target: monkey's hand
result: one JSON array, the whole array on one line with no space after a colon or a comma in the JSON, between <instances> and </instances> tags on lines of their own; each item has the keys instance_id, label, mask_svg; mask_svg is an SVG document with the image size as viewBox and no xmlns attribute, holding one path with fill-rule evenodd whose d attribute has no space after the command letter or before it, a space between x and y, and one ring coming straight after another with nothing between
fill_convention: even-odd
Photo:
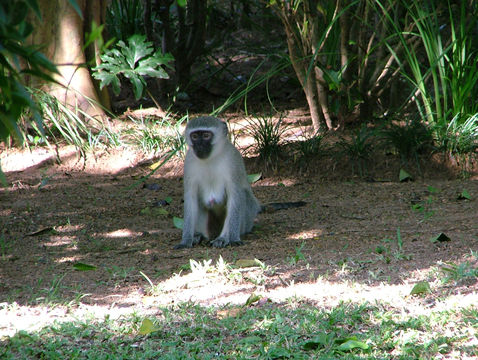
<instances>
[{"instance_id":1,"label":"monkey's hand","mask_svg":"<svg viewBox=\"0 0 478 360\"><path fill-rule=\"evenodd\" d=\"M219 237L212 241L210 242L211 246L215 247L220 248L224 247L228 245L234 246L238 246L243 245L243 242L241 240L235 241L231 241L227 239L224 237Z\"/></svg>"}]
</instances>

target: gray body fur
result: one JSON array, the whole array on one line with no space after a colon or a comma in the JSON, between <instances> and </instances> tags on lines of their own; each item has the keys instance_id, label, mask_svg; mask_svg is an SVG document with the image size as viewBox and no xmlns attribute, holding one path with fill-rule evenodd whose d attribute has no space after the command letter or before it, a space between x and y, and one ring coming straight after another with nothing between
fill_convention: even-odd
<instances>
[{"instance_id":1,"label":"gray body fur","mask_svg":"<svg viewBox=\"0 0 478 360\"><path fill-rule=\"evenodd\" d=\"M212 117L200 117L189 122L184 134L189 146L186 156L184 168L184 220L182 240L176 248L191 247L204 239L215 237L211 244L217 247L241 244L240 236L251 231L256 217L261 207L254 195L248 181L243 159L239 152L228 139L227 125L219 119ZM189 133L198 130L212 131L214 135L212 142L213 146L210 155L204 159L198 158L193 151Z\"/></svg>"}]
</instances>

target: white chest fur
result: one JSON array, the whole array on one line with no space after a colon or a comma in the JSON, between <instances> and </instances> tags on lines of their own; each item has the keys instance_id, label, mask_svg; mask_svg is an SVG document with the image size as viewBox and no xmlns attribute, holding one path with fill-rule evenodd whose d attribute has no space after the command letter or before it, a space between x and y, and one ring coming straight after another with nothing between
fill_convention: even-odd
<instances>
[{"instance_id":1,"label":"white chest fur","mask_svg":"<svg viewBox=\"0 0 478 360\"><path fill-rule=\"evenodd\" d=\"M205 207L212 208L223 205L226 199L226 184L227 180L226 177L227 171L224 171L224 165L220 161L214 162L205 161L194 168L194 176L198 185L198 193L200 201Z\"/></svg>"},{"instance_id":2,"label":"white chest fur","mask_svg":"<svg viewBox=\"0 0 478 360\"><path fill-rule=\"evenodd\" d=\"M199 189L199 196L204 205L208 208L213 208L219 206L223 204L225 200L225 184L222 177L216 177L210 176L206 183L202 183Z\"/></svg>"}]
</instances>

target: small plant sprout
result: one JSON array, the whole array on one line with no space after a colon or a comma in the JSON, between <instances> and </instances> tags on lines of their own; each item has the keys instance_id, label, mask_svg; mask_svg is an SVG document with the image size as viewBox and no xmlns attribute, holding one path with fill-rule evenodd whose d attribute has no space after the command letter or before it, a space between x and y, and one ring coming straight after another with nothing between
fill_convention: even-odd
<instances>
[{"instance_id":1,"label":"small plant sprout","mask_svg":"<svg viewBox=\"0 0 478 360\"><path fill-rule=\"evenodd\" d=\"M305 245L305 241L303 241L300 246L296 247L295 248L295 255L290 257L289 260L289 264L294 265L298 264L299 261L302 261L306 259L304 253L303 255L302 251Z\"/></svg>"}]
</instances>

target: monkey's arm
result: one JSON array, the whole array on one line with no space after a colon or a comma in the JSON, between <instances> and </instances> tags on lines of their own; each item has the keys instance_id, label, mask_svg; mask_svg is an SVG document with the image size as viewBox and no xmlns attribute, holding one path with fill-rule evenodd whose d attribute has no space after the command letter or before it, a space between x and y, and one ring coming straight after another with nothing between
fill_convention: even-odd
<instances>
[{"instance_id":1,"label":"monkey's arm","mask_svg":"<svg viewBox=\"0 0 478 360\"><path fill-rule=\"evenodd\" d=\"M200 209L199 208L197 190L192 189L184 193L184 221L183 226L182 239L180 243L173 248L177 249L186 248L191 248L193 244L194 244L200 241L200 235L195 233L196 223Z\"/></svg>"}]
</instances>

